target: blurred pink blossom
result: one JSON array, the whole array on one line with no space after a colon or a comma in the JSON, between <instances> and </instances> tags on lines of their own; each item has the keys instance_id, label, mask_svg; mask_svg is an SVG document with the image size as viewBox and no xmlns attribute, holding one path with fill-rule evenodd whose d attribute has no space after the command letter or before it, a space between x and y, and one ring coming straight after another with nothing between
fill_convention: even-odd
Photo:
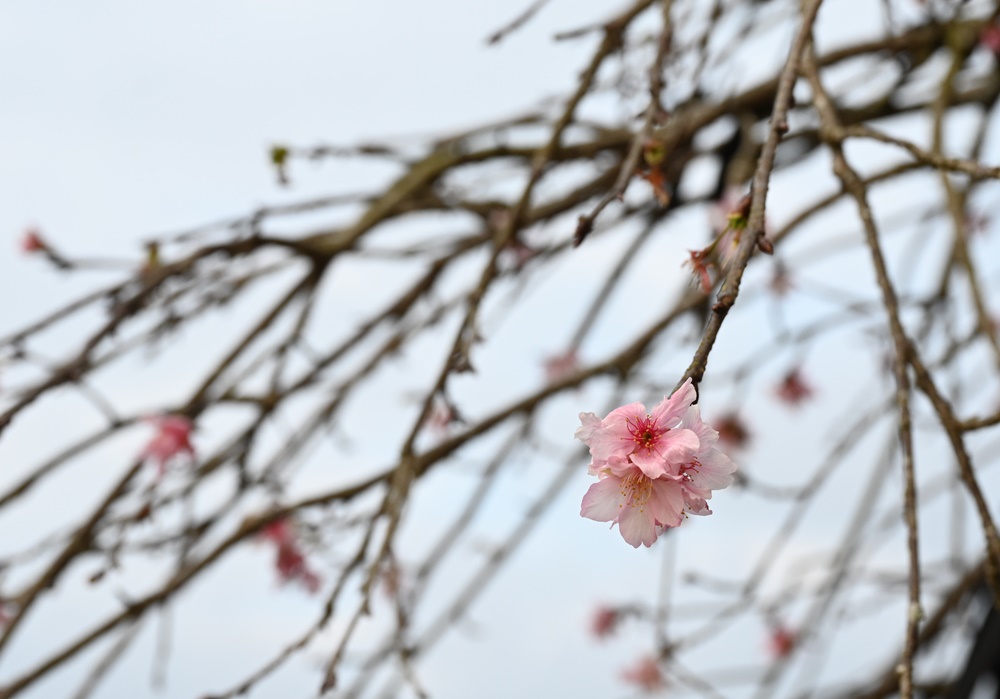
<instances>
[{"instance_id":1,"label":"blurred pink blossom","mask_svg":"<svg viewBox=\"0 0 1000 699\"><path fill-rule=\"evenodd\" d=\"M979 43L986 48L998 58L1000 58L1000 24L993 22L982 29L979 39Z\"/></svg>"},{"instance_id":2,"label":"blurred pink blossom","mask_svg":"<svg viewBox=\"0 0 1000 699\"><path fill-rule=\"evenodd\" d=\"M298 579L310 594L317 592L321 583L319 576L308 567L304 555L297 546L289 545L282 545L277 548L276 568L282 581L289 582Z\"/></svg>"},{"instance_id":3,"label":"blurred pink blossom","mask_svg":"<svg viewBox=\"0 0 1000 699\"><path fill-rule=\"evenodd\" d=\"M261 530L260 537L276 544L276 554L275 567L282 582L298 581L311 593L317 592L321 584L321 579L308 565L304 554L299 545L294 527L287 519L283 518L270 523Z\"/></svg>"},{"instance_id":4,"label":"blurred pink blossom","mask_svg":"<svg viewBox=\"0 0 1000 699\"><path fill-rule=\"evenodd\" d=\"M193 424L188 418L178 415L164 415L148 419L157 427L157 432L148 443L139 458L152 460L157 466L158 474L162 475L168 463L181 453L187 454L189 458L194 458L195 450L190 440Z\"/></svg>"},{"instance_id":5,"label":"blurred pink blossom","mask_svg":"<svg viewBox=\"0 0 1000 699\"><path fill-rule=\"evenodd\" d=\"M787 373L782 381L778 386L776 390L776 394L780 400L791 406L796 407L812 396L814 392L812 387L804 380L800 367L795 367Z\"/></svg>"},{"instance_id":6,"label":"blurred pink blossom","mask_svg":"<svg viewBox=\"0 0 1000 699\"><path fill-rule=\"evenodd\" d=\"M768 640L768 648L769 652L774 659L781 659L790 655L795 646L797 639L797 634L783 625L779 624L772 628Z\"/></svg>"},{"instance_id":7,"label":"blurred pink blossom","mask_svg":"<svg viewBox=\"0 0 1000 699\"><path fill-rule=\"evenodd\" d=\"M291 527L287 519L282 518L273 521L262 528L259 534L260 538L274 542L279 545L286 542L291 541L294 537Z\"/></svg>"},{"instance_id":8,"label":"blurred pink blossom","mask_svg":"<svg viewBox=\"0 0 1000 699\"><path fill-rule=\"evenodd\" d=\"M713 284L710 271L715 269L715 264L710 260L711 250L707 248L703 250L693 250L689 251L691 257L685 262L685 266L690 266L694 279L700 286L703 292L707 294L711 292Z\"/></svg>"},{"instance_id":9,"label":"blurred pink blossom","mask_svg":"<svg viewBox=\"0 0 1000 699\"><path fill-rule=\"evenodd\" d=\"M719 442L734 448L739 448L744 446L750 441L751 435L748 427L740 415L736 412L728 412L714 422L718 433Z\"/></svg>"},{"instance_id":10,"label":"blurred pink blossom","mask_svg":"<svg viewBox=\"0 0 1000 699\"><path fill-rule=\"evenodd\" d=\"M29 228L24 233L21 239L20 244L21 250L27 254L46 250L48 246L42 238L38 230L33 228Z\"/></svg>"},{"instance_id":11,"label":"blurred pink blossom","mask_svg":"<svg viewBox=\"0 0 1000 699\"><path fill-rule=\"evenodd\" d=\"M699 446L679 463L679 467L686 510L689 514L700 515L713 514L707 505L707 500L712 497L712 491L724 489L730 486L734 481L733 473L738 469L730 458L716 448L719 438L719 433L701 420L699 406L692 405L688 409L681 423L681 427L688 429L695 433L699 442Z\"/></svg>"},{"instance_id":12,"label":"blurred pink blossom","mask_svg":"<svg viewBox=\"0 0 1000 699\"><path fill-rule=\"evenodd\" d=\"M571 349L563 353L551 356L545 359L544 366L547 382L554 383L576 372L579 368L579 362L577 354L575 350Z\"/></svg>"},{"instance_id":13,"label":"blurred pink blossom","mask_svg":"<svg viewBox=\"0 0 1000 699\"><path fill-rule=\"evenodd\" d=\"M651 656L647 656L640 659L633 665L622 671L621 676L624 681L637 686L647 692L653 692L661 690L666 687L666 681L656 659Z\"/></svg>"},{"instance_id":14,"label":"blurred pink blossom","mask_svg":"<svg viewBox=\"0 0 1000 699\"><path fill-rule=\"evenodd\" d=\"M433 433L439 437L446 435L451 425L457 421L455 412L451 405L443 399L439 398L435 398L425 422L426 427Z\"/></svg>"},{"instance_id":15,"label":"blurred pink blossom","mask_svg":"<svg viewBox=\"0 0 1000 699\"><path fill-rule=\"evenodd\" d=\"M591 620L591 631L594 636L600 639L606 638L614 633L620 620L620 614L617 608L600 605L595 610Z\"/></svg>"}]
</instances>

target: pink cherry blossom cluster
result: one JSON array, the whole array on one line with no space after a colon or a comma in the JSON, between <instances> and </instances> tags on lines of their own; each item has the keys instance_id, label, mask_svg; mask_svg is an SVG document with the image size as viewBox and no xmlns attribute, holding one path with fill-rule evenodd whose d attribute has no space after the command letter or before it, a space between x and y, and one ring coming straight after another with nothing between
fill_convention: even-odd
<instances>
[{"instance_id":1,"label":"pink cherry blossom cluster","mask_svg":"<svg viewBox=\"0 0 1000 699\"><path fill-rule=\"evenodd\" d=\"M261 532L261 537L276 544L276 556L275 565L281 582L299 581L311 594L317 592L321 584L321 578L309 566L298 542L294 527L287 519L279 519L266 526Z\"/></svg>"},{"instance_id":2,"label":"pink cherry blossom cluster","mask_svg":"<svg viewBox=\"0 0 1000 699\"><path fill-rule=\"evenodd\" d=\"M634 547L651 546L666 529L679 526L687 514L708 515L712 513L707 504L713 491L729 487L737 468L730 458L717 449L718 433L702 421L699 408L693 404L697 394L689 378L671 397L665 398L649 413L643 404L637 402L617 408L601 421L594 413L580 413L581 426L575 436L589 446L592 458L588 472L599 479L588 491L582 500L581 515L586 518L617 524L624 540Z\"/></svg>"}]
</instances>

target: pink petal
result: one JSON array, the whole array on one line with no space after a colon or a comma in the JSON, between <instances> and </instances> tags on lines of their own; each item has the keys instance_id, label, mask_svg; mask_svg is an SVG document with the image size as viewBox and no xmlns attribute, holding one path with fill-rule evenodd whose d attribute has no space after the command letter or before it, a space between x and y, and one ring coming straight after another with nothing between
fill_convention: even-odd
<instances>
[{"instance_id":1,"label":"pink petal","mask_svg":"<svg viewBox=\"0 0 1000 699\"><path fill-rule=\"evenodd\" d=\"M586 413L582 412L578 415L582 426L578 428L574 434L575 438L587 444L596 430L601 427L601 420L592 412Z\"/></svg>"},{"instance_id":2,"label":"pink petal","mask_svg":"<svg viewBox=\"0 0 1000 699\"><path fill-rule=\"evenodd\" d=\"M681 484L671 480L660 479L654 481L649 506L656 521L668 527L675 527L680 525L683 520L683 512L685 505Z\"/></svg>"},{"instance_id":3,"label":"pink petal","mask_svg":"<svg viewBox=\"0 0 1000 699\"><path fill-rule=\"evenodd\" d=\"M615 424L621 423L624 429L624 424L628 419L644 418L648 415L645 406L640 402L635 402L615 409L604 419L603 423L605 427Z\"/></svg>"},{"instance_id":4,"label":"pink petal","mask_svg":"<svg viewBox=\"0 0 1000 699\"><path fill-rule=\"evenodd\" d=\"M624 507L621 512L618 521L621 534L625 541L637 549L640 544L649 547L654 543L658 535L653 515L649 509L644 510L637 507Z\"/></svg>"},{"instance_id":5,"label":"pink petal","mask_svg":"<svg viewBox=\"0 0 1000 699\"><path fill-rule=\"evenodd\" d=\"M615 521L622 512L625 500L620 488L620 479L610 476L592 485L583 498L581 508L581 516L596 521Z\"/></svg>"},{"instance_id":6,"label":"pink petal","mask_svg":"<svg viewBox=\"0 0 1000 699\"><path fill-rule=\"evenodd\" d=\"M640 449L629 456L631 460L648 478L655 479L668 473L668 463L655 448L652 450Z\"/></svg>"},{"instance_id":7,"label":"pink petal","mask_svg":"<svg viewBox=\"0 0 1000 699\"><path fill-rule=\"evenodd\" d=\"M665 397L654 409L651 415L657 424L664 427L675 427L673 423L683 416L686 410L698 396L689 377L669 398Z\"/></svg>"},{"instance_id":8,"label":"pink petal","mask_svg":"<svg viewBox=\"0 0 1000 699\"><path fill-rule=\"evenodd\" d=\"M704 516L712 515L712 511L709 508L705 499L696 497L691 497L685 493L685 500L688 513L693 515Z\"/></svg>"},{"instance_id":9,"label":"pink petal","mask_svg":"<svg viewBox=\"0 0 1000 699\"><path fill-rule=\"evenodd\" d=\"M636 465L632 462L628 456L613 455L607 459L603 466L604 471L620 478L630 475L636 471Z\"/></svg>"},{"instance_id":10,"label":"pink petal","mask_svg":"<svg viewBox=\"0 0 1000 699\"><path fill-rule=\"evenodd\" d=\"M664 463L672 465L682 464L688 461L702 446L696 433L688 429L673 429L662 437L655 447ZM675 471L667 468L667 472Z\"/></svg>"},{"instance_id":11,"label":"pink petal","mask_svg":"<svg viewBox=\"0 0 1000 699\"><path fill-rule=\"evenodd\" d=\"M627 430L627 427L623 419L620 429L616 426L607 426L607 420L604 427L593 432L587 444L590 448L591 455L597 462L603 462L614 456L624 457L628 455L635 445L633 440Z\"/></svg>"},{"instance_id":12,"label":"pink petal","mask_svg":"<svg viewBox=\"0 0 1000 699\"><path fill-rule=\"evenodd\" d=\"M729 457L716 449L711 449L701 455L700 460L701 466L689 472L692 482L701 488L706 488L712 490L718 490L726 488L735 480L731 474L738 469Z\"/></svg>"},{"instance_id":13,"label":"pink petal","mask_svg":"<svg viewBox=\"0 0 1000 699\"><path fill-rule=\"evenodd\" d=\"M702 421L698 406L690 406L686 412L681 423L682 427L689 429L695 433L699 439L701 449L705 449L715 445L719 437L719 433L706 423Z\"/></svg>"}]
</instances>

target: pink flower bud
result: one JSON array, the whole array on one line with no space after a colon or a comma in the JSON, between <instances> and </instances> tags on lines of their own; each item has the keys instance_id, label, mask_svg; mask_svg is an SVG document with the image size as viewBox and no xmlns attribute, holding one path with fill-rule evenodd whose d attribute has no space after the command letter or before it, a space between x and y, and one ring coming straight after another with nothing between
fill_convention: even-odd
<instances>
[{"instance_id":1,"label":"pink flower bud","mask_svg":"<svg viewBox=\"0 0 1000 699\"><path fill-rule=\"evenodd\" d=\"M48 247L37 230L33 228L30 228L25 231L20 243L21 250L25 253L29 254L44 251L48 249Z\"/></svg>"}]
</instances>

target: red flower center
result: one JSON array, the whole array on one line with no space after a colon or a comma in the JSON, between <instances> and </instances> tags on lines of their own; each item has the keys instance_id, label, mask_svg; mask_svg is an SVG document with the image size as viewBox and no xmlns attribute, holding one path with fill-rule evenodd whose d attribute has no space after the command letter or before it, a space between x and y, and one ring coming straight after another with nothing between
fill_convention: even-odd
<instances>
[{"instance_id":1,"label":"red flower center","mask_svg":"<svg viewBox=\"0 0 1000 699\"><path fill-rule=\"evenodd\" d=\"M658 427L650 416L644 416L626 420L627 428L631 438L636 444L636 449L646 449L649 453L659 440L662 435L668 431L667 429L662 429Z\"/></svg>"}]
</instances>

